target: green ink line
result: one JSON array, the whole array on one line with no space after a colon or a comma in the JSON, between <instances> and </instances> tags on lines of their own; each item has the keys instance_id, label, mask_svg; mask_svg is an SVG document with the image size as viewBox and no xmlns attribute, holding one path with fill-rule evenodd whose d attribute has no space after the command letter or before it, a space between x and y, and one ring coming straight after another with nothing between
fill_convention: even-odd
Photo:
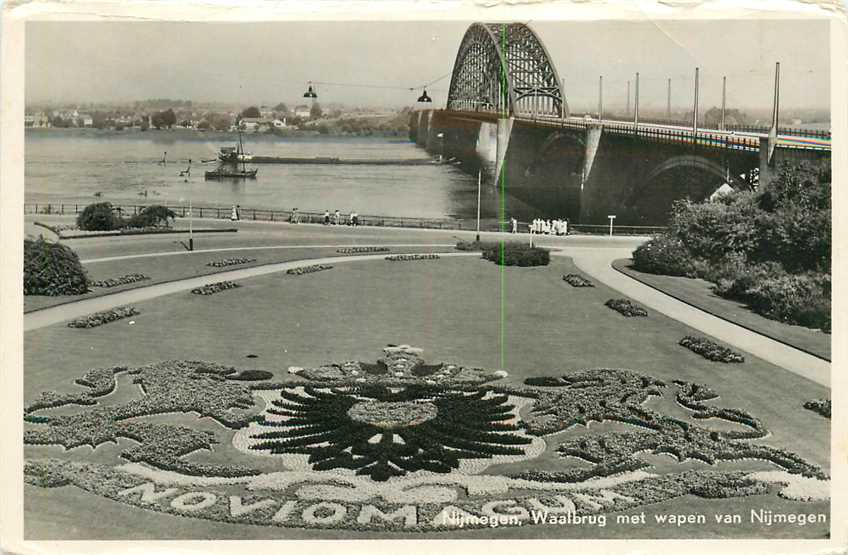
<instances>
[{"instance_id":1,"label":"green ink line","mask_svg":"<svg viewBox=\"0 0 848 555\"><path fill-rule=\"evenodd\" d=\"M501 291L500 316L500 368L504 370L506 366L505 355L506 318L505 301L505 242L503 237L500 242L500 287ZM503 58L501 65L501 106L502 116L509 117L509 96L507 74L507 38L506 25L501 24L501 50ZM507 164L506 149L503 149L504 154L499 179L501 189L500 193L501 199L500 206L499 231L503 232L506 212L505 207L506 169Z\"/></svg>"}]
</instances>

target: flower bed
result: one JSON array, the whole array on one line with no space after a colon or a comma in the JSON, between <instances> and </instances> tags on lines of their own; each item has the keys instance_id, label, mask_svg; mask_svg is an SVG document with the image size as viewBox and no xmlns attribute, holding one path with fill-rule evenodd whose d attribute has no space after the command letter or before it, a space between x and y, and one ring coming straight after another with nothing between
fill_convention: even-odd
<instances>
[{"instance_id":1,"label":"flower bed","mask_svg":"<svg viewBox=\"0 0 848 555\"><path fill-rule=\"evenodd\" d=\"M303 275L317 272L332 269L333 265L315 264L316 265L304 266L290 269L285 272L289 275Z\"/></svg>"},{"instance_id":2,"label":"flower bed","mask_svg":"<svg viewBox=\"0 0 848 555\"><path fill-rule=\"evenodd\" d=\"M562 275L562 279L568 283L573 287L594 287L593 283L589 280L579 275L575 274Z\"/></svg>"},{"instance_id":3,"label":"flower bed","mask_svg":"<svg viewBox=\"0 0 848 555\"><path fill-rule=\"evenodd\" d=\"M609 308L614 310L626 317L647 317L648 313L645 309L639 306L627 299L610 299L604 304Z\"/></svg>"},{"instance_id":4,"label":"flower bed","mask_svg":"<svg viewBox=\"0 0 848 555\"><path fill-rule=\"evenodd\" d=\"M805 402L803 406L807 409L815 412L826 418L831 419L831 399L818 399L816 400L812 400Z\"/></svg>"},{"instance_id":5,"label":"flower bed","mask_svg":"<svg viewBox=\"0 0 848 555\"><path fill-rule=\"evenodd\" d=\"M336 253L345 254L354 254L369 253L384 252L388 252L391 250L387 247L373 246L360 246L356 247L345 247L337 249Z\"/></svg>"},{"instance_id":6,"label":"flower bed","mask_svg":"<svg viewBox=\"0 0 848 555\"><path fill-rule=\"evenodd\" d=\"M68 322L68 327L77 328L91 328L132 316L138 315L139 311L131 306L121 306L107 311L99 312L80 318Z\"/></svg>"},{"instance_id":7,"label":"flower bed","mask_svg":"<svg viewBox=\"0 0 848 555\"><path fill-rule=\"evenodd\" d=\"M435 260L441 258L436 254L407 254L403 255L393 255L385 257L385 260L392 261L404 261L427 260Z\"/></svg>"},{"instance_id":8,"label":"flower bed","mask_svg":"<svg viewBox=\"0 0 848 555\"><path fill-rule=\"evenodd\" d=\"M238 283L230 281L223 281L205 285L204 286L192 289L192 294L205 295L211 295L226 290L241 287Z\"/></svg>"},{"instance_id":9,"label":"flower bed","mask_svg":"<svg viewBox=\"0 0 848 555\"><path fill-rule=\"evenodd\" d=\"M728 348L722 346L706 338L693 336L687 336L679 341L679 344L700 355L709 360L725 363L741 363L745 361L744 356Z\"/></svg>"},{"instance_id":10,"label":"flower bed","mask_svg":"<svg viewBox=\"0 0 848 555\"><path fill-rule=\"evenodd\" d=\"M246 264L256 262L256 259L239 257L213 261L206 264L207 266L216 268L237 265Z\"/></svg>"},{"instance_id":11,"label":"flower bed","mask_svg":"<svg viewBox=\"0 0 848 555\"><path fill-rule=\"evenodd\" d=\"M118 278L111 278L91 282L91 285L95 287L101 287L110 288L150 279L150 277L139 273L134 273L122 276Z\"/></svg>"}]
</instances>

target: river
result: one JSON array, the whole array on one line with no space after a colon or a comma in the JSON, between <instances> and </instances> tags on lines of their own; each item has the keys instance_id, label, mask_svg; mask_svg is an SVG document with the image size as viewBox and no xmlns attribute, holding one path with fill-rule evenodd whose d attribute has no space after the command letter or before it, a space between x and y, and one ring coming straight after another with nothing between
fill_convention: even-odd
<instances>
[{"instance_id":1,"label":"river","mask_svg":"<svg viewBox=\"0 0 848 555\"><path fill-rule=\"evenodd\" d=\"M216 164L199 164L199 160L215 158L220 146L232 146L238 136L223 134L204 134L187 131L103 131L91 129L28 129L26 133L25 198L28 203L88 204L99 201L128 204L188 204L189 197L196 206L227 206L238 204L245 208L284 209L298 208L302 211L356 211L361 214L429 218L474 218L476 214L477 183L475 178L451 166L290 165L258 164L257 180L220 182L204 180L203 172ZM427 153L404 138L382 137L274 137L244 135L245 150L254 154L285 157L330 157L364 159L427 159ZM498 208L497 193L484 186L481 215L485 218L496 216ZM188 159L193 160L191 176L187 182L179 173L188 166ZM159 164L166 152L167 164Z\"/></svg>"}]
</instances>

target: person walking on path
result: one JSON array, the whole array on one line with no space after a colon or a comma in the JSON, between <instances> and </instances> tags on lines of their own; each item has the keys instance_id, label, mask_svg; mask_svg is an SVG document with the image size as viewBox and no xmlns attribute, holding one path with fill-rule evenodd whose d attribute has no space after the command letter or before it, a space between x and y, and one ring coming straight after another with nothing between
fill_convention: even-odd
<instances>
[{"instance_id":1,"label":"person walking on path","mask_svg":"<svg viewBox=\"0 0 848 555\"><path fill-rule=\"evenodd\" d=\"M233 205L231 215L231 221L238 221L239 219L239 214L238 205Z\"/></svg>"},{"instance_id":2,"label":"person walking on path","mask_svg":"<svg viewBox=\"0 0 848 555\"><path fill-rule=\"evenodd\" d=\"M328 210L325 210L324 217L324 225L329 225L330 223L330 214Z\"/></svg>"},{"instance_id":3,"label":"person walking on path","mask_svg":"<svg viewBox=\"0 0 848 555\"><path fill-rule=\"evenodd\" d=\"M340 212L337 208L334 213L334 225L340 225L341 221L341 216Z\"/></svg>"},{"instance_id":4,"label":"person walking on path","mask_svg":"<svg viewBox=\"0 0 848 555\"><path fill-rule=\"evenodd\" d=\"M518 222L516 218L512 217L510 221L511 223L511 232L512 234L516 234L518 230Z\"/></svg>"}]
</instances>

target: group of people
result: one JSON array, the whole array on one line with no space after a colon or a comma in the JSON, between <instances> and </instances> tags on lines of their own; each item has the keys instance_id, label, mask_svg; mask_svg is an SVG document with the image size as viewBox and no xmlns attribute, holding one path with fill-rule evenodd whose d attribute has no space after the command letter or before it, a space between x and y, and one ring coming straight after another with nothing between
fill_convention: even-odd
<instances>
[{"instance_id":1,"label":"group of people","mask_svg":"<svg viewBox=\"0 0 848 555\"><path fill-rule=\"evenodd\" d=\"M529 225L529 232L533 234L539 234L563 236L568 234L568 220L558 219L553 220L536 218Z\"/></svg>"},{"instance_id":2,"label":"group of people","mask_svg":"<svg viewBox=\"0 0 848 555\"><path fill-rule=\"evenodd\" d=\"M348 225L355 226L359 226L359 220L358 213L354 211L351 212L348 217L347 222L343 222L343 217L339 210L336 210L332 216L328 210L325 211L323 218L323 225L340 225L344 223Z\"/></svg>"}]
</instances>

